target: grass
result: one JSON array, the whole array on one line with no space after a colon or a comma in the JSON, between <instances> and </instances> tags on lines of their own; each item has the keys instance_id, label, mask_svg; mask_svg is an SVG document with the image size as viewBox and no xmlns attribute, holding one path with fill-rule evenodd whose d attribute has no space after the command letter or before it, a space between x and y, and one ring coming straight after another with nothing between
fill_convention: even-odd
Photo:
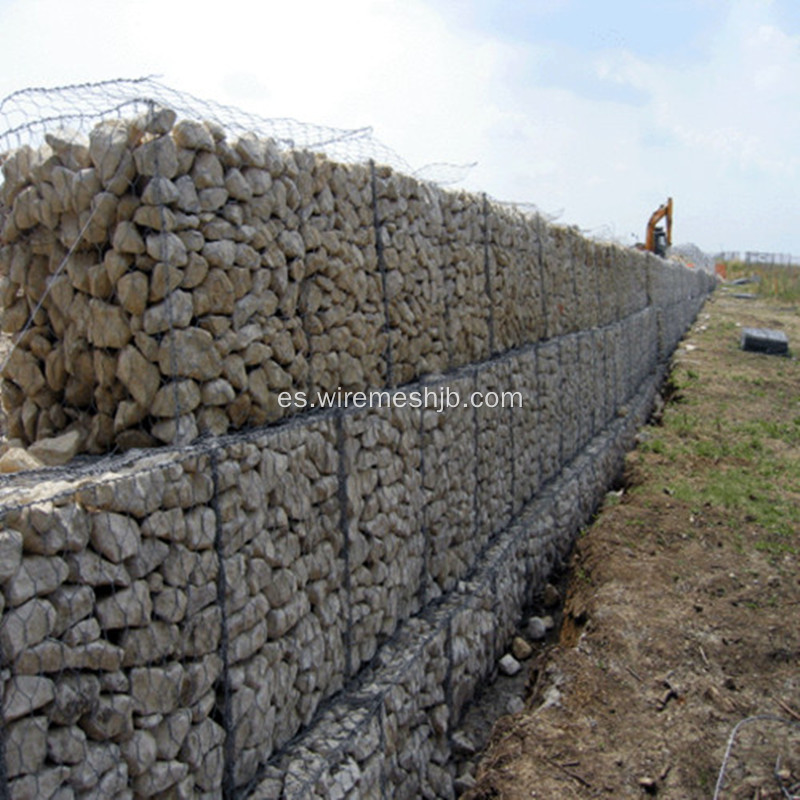
<instances>
[{"instance_id":1,"label":"grass","mask_svg":"<svg viewBox=\"0 0 800 800\"><path fill-rule=\"evenodd\" d=\"M661 471L658 482L674 493L675 497L697 509L716 508L729 522L732 547L751 546L776 558L800 553L800 365L797 360L743 353L738 346L739 325L752 322L736 320L743 306L728 300L730 313L714 315L715 323L691 339L696 346L686 358L676 358L667 386L668 401L660 425L649 427L638 450L647 456L648 468ZM797 313L774 304L790 298L800 300L800 269L770 269L777 281L762 281L759 287L768 289L775 298L757 312L767 319L780 313L791 340L800 340L800 318Z\"/></svg>"},{"instance_id":2,"label":"grass","mask_svg":"<svg viewBox=\"0 0 800 800\"><path fill-rule=\"evenodd\" d=\"M729 281L745 277L755 276L759 279L755 289L747 289L756 292L759 296L771 298L790 303L800 302L800 266L757 264L750 264L738 261L726 262L726 275Z\"/></svg>"}]
</instances>

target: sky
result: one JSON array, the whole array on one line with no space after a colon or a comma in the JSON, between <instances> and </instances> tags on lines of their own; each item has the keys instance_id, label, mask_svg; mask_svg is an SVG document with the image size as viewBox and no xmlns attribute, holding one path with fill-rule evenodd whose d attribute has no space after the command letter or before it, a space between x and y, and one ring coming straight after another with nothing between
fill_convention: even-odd
<instances>
[{"instance_id":1,"label":"sky","mask_svg":"<svg viewBox=\"0 0 800 800\"><path fill-rule=\"evenodd\" d=\"M475 166L458 171L460 187L503 201L531 204L561 224L577 226L588 235L630 244L643 240L648 216L671 195L674 201L674 243L693 243L706 251L767 251L800 255L800 4L795 0L607 0L323 0L207 2L203 0L0 0L0 98L22 89L152 75L171 88L258 114L349 129L371 126L375 137L416 170L435 163ZM421 173L451 177L452 171Z\"/></svg>"}]
</instances>

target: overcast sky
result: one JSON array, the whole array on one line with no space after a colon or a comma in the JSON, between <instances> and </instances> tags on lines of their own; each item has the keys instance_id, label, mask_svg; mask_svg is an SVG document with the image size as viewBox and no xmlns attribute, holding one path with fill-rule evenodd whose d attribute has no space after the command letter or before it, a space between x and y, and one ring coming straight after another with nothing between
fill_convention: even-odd
<instances>
[{"instance_id":1,"label":"overcast sky","mask_svg":"<svg viewBox=\"0 0 800 800\"><path fill-rule=\"evenodd\" d=\"M0 0L0 98L23 88L156 74L167 86L260 114L346 128L373 127L375 136L416 169L432 162L475 163L460 185L502 200L532 203L561 222L629 245L643 238L647 218L669 195L675 199L674 241L693 242L705 250L759 250L800 254L800 2L793 0L608 0L299 0L279 2L145 0Z\"/></svg>"}]
</instances>

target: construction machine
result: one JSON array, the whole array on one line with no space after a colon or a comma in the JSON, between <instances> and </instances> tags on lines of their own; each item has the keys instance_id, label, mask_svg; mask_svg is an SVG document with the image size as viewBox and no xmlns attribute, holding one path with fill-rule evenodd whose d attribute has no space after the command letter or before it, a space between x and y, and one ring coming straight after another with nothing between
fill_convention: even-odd
<instances>
[{"instance_id":1,"label":"construction machine","mask_svg":"<svg viewBox=\"0 0 800 800\"><path fill-rule=\"evenodd\" d=\"M651 216L647 224L645 241L644 245L639 245L639 248L663 257L667 254L667 248L671 246L673 210L673 201L670 196ZM665 219L665 227L658 224Z\"/></svg>"}]
</instances>

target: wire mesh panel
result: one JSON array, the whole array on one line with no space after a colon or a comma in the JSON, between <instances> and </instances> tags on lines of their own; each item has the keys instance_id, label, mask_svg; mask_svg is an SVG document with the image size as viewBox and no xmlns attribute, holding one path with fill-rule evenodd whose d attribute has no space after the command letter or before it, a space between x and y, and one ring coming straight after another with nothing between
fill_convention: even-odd
<instances>
[{"instance_id":1,"label":"wire mesh panel","mask_svg":"<svg viewBox=\"0 0 800 800\"><path fill-rule=\"evenodd\" d=\"M463 192L447 192L416 177L366 130L346 131L258 117L175 92L149 79L19 92L3 101L0 276L3 331L14 339L1 367L6 429L20 475L0 478L0 715L3 723L0 797L382 797L451 796L447 738L477 684L488 674L526 594L564 552L578 522L589 513L630 422L612 422L621 403L647 395L657 363L699 307L708 285L681 268L661 273L580 241L575 232Z\"/></svg>"}]
</instances>

